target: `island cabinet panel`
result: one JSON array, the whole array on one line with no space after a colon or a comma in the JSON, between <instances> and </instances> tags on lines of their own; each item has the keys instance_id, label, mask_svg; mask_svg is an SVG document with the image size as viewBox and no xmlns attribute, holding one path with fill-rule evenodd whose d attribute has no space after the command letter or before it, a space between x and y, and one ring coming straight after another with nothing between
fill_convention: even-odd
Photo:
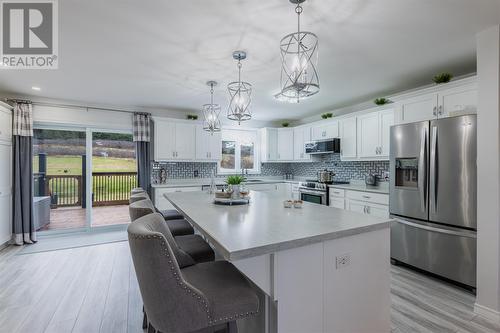
<instances>
[{"instance_id":1,"label":"island cabinet panel","mask_svg":"<svg viewBox=\"0 0 500 333\"><path fill-rule=\"evenodd\" d=\"M274 296L277 301L278 316L277 321L277 333L286 333L324 332L323 327L323 279L323 243L318 243L307 246L297 248L276 253L274 258L275 262L274 268L275 272Z\"/></svg>"},{"instance_id":2,"label":"island cabinet panel","mask_svg":"<svg viewBox=\"0 0 500 333\"><path fill-rule=\"evenodd\" d=\"M390 228L384 229L324 242L324 323L323 332L354 332L359 333L390 332L390 260L389 256ZM340 256L349 256L349 264L338 268L336 259ZM366 272L370 272L368 277Z\"/></svg>"},{"instance_id":3,"label":"island cabinet panel","mask_svg":"<svg viewBox=\"0 0 500 333\"><path fill-rule=\"evenodd\" d=\"M175 208L164 196L164 194L168 193L179 192L186 192L201 191L201 187L199 186L195 186L197 187L190 187L168 188L155 188L154 191L154 204L157 209L162 210L171 209L175 209Z\"/></svg>"}]
</instances>

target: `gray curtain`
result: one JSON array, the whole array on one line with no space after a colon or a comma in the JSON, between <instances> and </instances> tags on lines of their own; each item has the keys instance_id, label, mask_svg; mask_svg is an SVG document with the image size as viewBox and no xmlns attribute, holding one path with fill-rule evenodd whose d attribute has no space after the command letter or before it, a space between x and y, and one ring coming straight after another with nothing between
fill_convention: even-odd
<instances>
[{"instance_id":1,"label":"gray curtain","mask_svg":"<svg viewBox=\"0 0 500 333\"><path fill-rule=\"evenodd\" d=\"M150 154L150 143L142 141L135 141L136 153L136 158L138 174L138 186L143 188L145 190L151 195L150 190L151 165Z\"/></svg>"},{"instance_id":2,"label":"gray curtain","mask_svg":"<svg viewBox=\"0 0 500 333\"><path fill-rule=\"evenodd\" d=\"M32 156L32 109L30 104L16 104L14 107L13 130L13 198L12 202L13 206L13 241L19 245L36 242L36 233L34 227L33 209Z\"/></svg>"},{"instance_id":3,"label":"gray curtain","mask_svg":"<svg viewBox=\"0 0 500 333\"><path fill-rule=\"evenodd\" d=\"M136 147L136 156L138 175L138 186L141 187L151 195L150 186L151 178L150 141L150 115L142 113L134 113L133 118L133 137Z\"/></svg>"}]
</instances>

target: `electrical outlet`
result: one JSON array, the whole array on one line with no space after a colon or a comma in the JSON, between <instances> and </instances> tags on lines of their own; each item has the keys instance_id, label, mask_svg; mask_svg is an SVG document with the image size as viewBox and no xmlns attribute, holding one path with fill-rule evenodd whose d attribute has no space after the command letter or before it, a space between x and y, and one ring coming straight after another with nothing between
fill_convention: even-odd
<instances>
[{"instance_id":1,"label":"electrical outlet","mask_svg":"<svg viewBox=\"0 0 500 333\"><path fill-rule=\"evenodd\" d=\"M336 269L340 269L346 267L350 265L350 254L344 254L340 256L337 256L336 259Z\"/></svg>"}]
</instances>

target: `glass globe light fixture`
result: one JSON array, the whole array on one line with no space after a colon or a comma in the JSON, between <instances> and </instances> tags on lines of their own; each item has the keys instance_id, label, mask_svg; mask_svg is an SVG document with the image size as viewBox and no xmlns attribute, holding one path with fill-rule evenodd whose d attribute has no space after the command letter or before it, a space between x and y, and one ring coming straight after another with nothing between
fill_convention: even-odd
<instances>
[{"instance_id":1,"label":"glass globe light fixture","mask_svg":"<svg viewBox=\"0 0 500 333\"><path fill-rule=\"evenodd\" d=\"M238 61L237 65L238 69L238 81L235 81L228 84L229 102L227 118L234 121L238 121L238 124L241 124L241 121L245 121L251 119L252 115L250 110L252 87L250 83L241 80L241 61L246 59L246 52L242 51L235 51L233 54L233 58Z\"/></svg>"},{"instance_id":2,"label":"glass globe light fixture","mask_svg":"<svg viewBox=\"0 0 500 333\"><path fill-rule=\"evenodd\" d=\"M203 130L208 131L213 135L213 133L221 131L221 123L219 117L221 110L220 104L214 104L214 99L213 94L214 90L213 88L217 85L217 81L208 81L207 84L210 88L211 99L209 104L203 104L202 109L204 116Z\"/></svg>"}]
</instances>

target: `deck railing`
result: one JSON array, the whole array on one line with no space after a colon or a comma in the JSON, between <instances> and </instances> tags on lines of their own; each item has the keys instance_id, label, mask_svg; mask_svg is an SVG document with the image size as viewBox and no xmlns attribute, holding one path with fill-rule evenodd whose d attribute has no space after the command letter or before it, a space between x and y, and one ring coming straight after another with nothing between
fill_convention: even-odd
<instances>
[{"instance_id":1,"label":"deck railing","mask_svg":"<svg viewBox=\"0 0 500 333\"><path fill-rule=\"evenodd\" d=\"M137 186L137 172L94 172L92 175L92 206L124 205L128 203L131 189ZM80 175L52 175L34 174L36 184L43 182L44 186L38 187L37 196L50 196L52 205L54 207L84 206L84 193L86 193L84 177Z\"/></svg>"}]
</instances>

